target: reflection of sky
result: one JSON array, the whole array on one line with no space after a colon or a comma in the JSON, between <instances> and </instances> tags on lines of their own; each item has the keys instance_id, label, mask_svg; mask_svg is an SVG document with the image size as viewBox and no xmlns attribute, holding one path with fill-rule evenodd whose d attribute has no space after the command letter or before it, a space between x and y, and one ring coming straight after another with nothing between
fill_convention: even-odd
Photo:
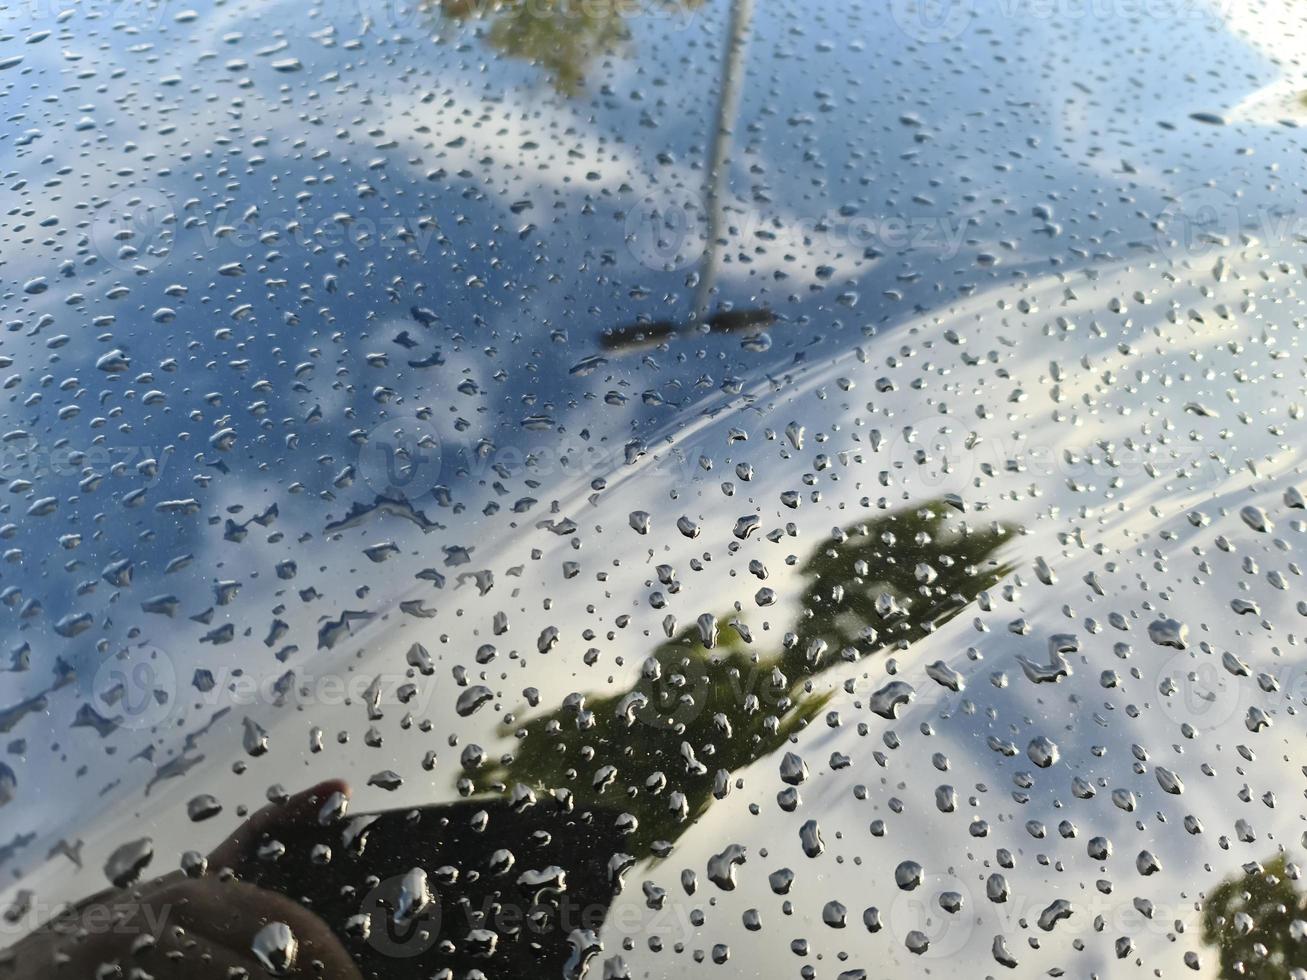
<instances>
[{"instance_id":1,"label":"reflection of sky","mask_svg":"<svg viewBox=\"0 0 1307 980\"><path fill-rule=\"evenodd\" d=\"M336 36L268 35L278 9L204 8L196 21L130 33L72 19L73 37L32 44L5 107L43 135L25 147L0 142L0 164L28 181L10 191L35 214L0 224L7 282L48 276L49 291L4 301L14 387L8 424L47 445L145 447L162 462L157 479L108 475L98 491L78 491L81 473L43 474L13 502L11 583L43 606L12 638L32 644L32 671L5 675L9 704L46 687L56 655L77 665L82 680L11 731L20 793L5 814L14 832L42 831L23 868L64 832L104 851L148 823L165 856L197 844L179 806L198 790L254 800L265 783L393 768L412 778L398 794L365 791L364 807L448 798L457 752L429 780L395 711L381 749L363 748L361 706L238 710L209 736L199 770L139 795L154 766L132 758L152 740L160 764L212 709L185 710L156 733L67 728L106 652L141 643L167 652L188 703L194 667L237 667L259 676L385 670L419 637L439 661L429 708L439 734L497 744L489 713L455 719L452 667L467 663L500 610L513 624L485 680L513 711L530 685L552 706L574 690L622 690L662 629L645 583L662 561L680 569L679 620L753 601L747 558L766 552L778 594L796 583L784 564L884 494L895 508L951 489L1028 528L1013 552L1055 565L1059 583L1044 587L1024 565L1021 600L958 617L904 666L923 698L895 727L906 743L881 770L854 725L876 717L845 703L845 727L801 735L811 765L839 747L855 766L822 778L793 816L774 810L774 758L747 774L753 795L719 804L659 873L669 878L737 838L749 844L753 905L773 864L797 869L794 927L731 942L742 970L805 935L829 962L840 947L912 960L889 930L872 941L855 922L865 904L892 904L887 875L913 849L936 854L971 885L978 924L965 947L986 962L994 924L979 876L999 845L1018 856L1009 880L1039 910L1056 896L1087 906L1096 876L1083 845L1096 832L1113 837L1115 898L1195 899L1193 867L1212 864L1211 882L1274 844L1216 848L1245 778L1257 797L1283 779L1269 749L1236 761L1233 746L1289 738L1292 718L1255 737L1233 716L1216 736L1187 746L1157 699L1159 654L1145 634L1156 608L1190 623L1191 634L1271 670L1290 642L1227 611L1241 577L1272 624L1288 620L1295 593L1268 588L1264 572L1293 560L1270 550L1256 575L1210 544L1218 532L1246 540L1237 510L1250 499L1271 507L1297 450L1282 411L1299 387L1291 362L1266 359L1288 336L1261 343L1260 309L1297 308L1268 261L1235 257L1224 281L1210 274L1217 253L1200 252L1191 271L1144 250L1167 193L1243 175L1244 204L1200 213L1228 235L1280 201L1301 167L1290 130L1206 127L1187 116L1233 104L1274 73L1239 41L1187 22L1169 27L1167 44L1187 38L1211 74L1190 85L1167 84L1156 72L1102 70L1114 31L995 18L957 43L904 50L884 14L756 9L731 171L732 233L720 266L720 300L777 311L769 352L743 350L740 335L697 336L572 373L607 327L686 315L686 270L652 270L623 241L631 208L700 192L726 9L716 4L681 22L641 20L631 47L571 102L537 85L531 66L487 58L470 32L442 44ZM333 534L324 528L373 495L365 480L334 484L359 455L350 433L417 416L441 439L451 506L422 501L434 531L388 516ZM85 265L72 244L96 219L80 202L130 186L168 195L178 207L172 258L147 275ZM957 432L982 431L982 447L940 485L894 470L887 489L868 429L884 431L895 461L914 467L896 434L904 422L932 418L931 397L951 405ZM906 736L934 712L921 665L940 657L963 669L967 644L985 654L967 673L976 713L955 710L930 736ZM1058 741L1064 762L1038 777L1027 804L1012 803L1012 773L1034 766L989 751L990 733L1023 747L1037 733ZM1029 686L1011 654L1039 657L1050 632L1081 635L1076 674L1059 686ZM792 516L773 501L800 482L815 452L861 451L864 463L821 473L822 502ZM1076 961L1057 930L1038 954L1009 937L1021 962L1105 969L1114 934L1097 935ZM800 537L727 551L734 519L757 508L768 524L795 519ZM246 713L272 730L273 751L239 778L227 771ZM992 823L987 841L964 837L965 813L935 814L932 789L947 780ZM315 650L318 627L348 609L378 614L335 650ZM460 450L483 439L497 462L538 453L537 466L460 473ZM812 221L847 204L882 241L814 230ZM803 811L820 814L830 854L811 863L795 847ZM837 943L814 917L839 883L853 923ZM1063 448L1096 455L1110 438L1126 466L1066 470ZM1067 818L1081 827L1075 841L1030 839L1024 822ZM724 900L695 943L729 934L746 904ZM111 827L66 815L110 786ZM1009 456L1048 449L1057 469L1004 473ZM97 628L65 640L50 625L81 610L96 614ZM225 520L243 523L277 503L277 521L224 541ZM1186 794L1162 799L1151 765L1182 771ZM1109 776L1091 802L1069 798L1071 774ZM124 556L135 563L133 585L116 592L100 572ZM781 431L794 418L809 428L805 452L784 457ZM175 620L140 612L141 601L168 592L181 599ZM114 346L131 355L131 370L113 379L93 367ZM561 625L574 634L544 659L533 650L541 629ZM1163 858L1164 873L1144 881L1132 865L1144 845ZM1110 789L1127 783L1142 799L1133 816L1112 808ZM1258 804L1256 823L1284 833L1296 815ZM757 474L726 499L718 487L744 458ZM702 520L704 537L689 543L671 531L681 512ZM381 237L399 224L424 241L420 255ZM389 539L404 553L374 566L361 549ZM286 231L289 220L331 231L316 247ZM1173 477L1179 460L1221 453L1194 477ZM198 645L199 637L227 621L236 627L230 645ZM196 497L196 516L159 514L158 502ZM859 697L882 682L879 660L857 671ZM624 479L623 447L638 438L649 452ZM73 166L58 186L45 183L46 154ZM231 606L213 605L218 580L243 583ZM24 517L32 500L59 497L55 517ZM51 110L27 93L75 84ZM654 515L648 541L627 527L634 509ZM228 425L238 433L231 452L211 448L208 437ZM1176 830L1189 810L1210 826L1198 839ZM1135 616L1126 637L1104 624L1112 610ZM1080 578L1095 567L1109 595L1089 596ZM446 567L446 546L473 548L470 564ZM399 611L413 597L438 611L429 621ZM873 812L894 825L885 841L866 835ZM574 537L539 529L566 516L580 526ZM485 597L461 572L495 571ZM1060 363L1062 402L1049 399L1051 359ZM310 725L324 728L328 749L309 754ZM414 575L433 566L448 578L443 590ZM262 642L275 618L289 630L273 648ZM1197 530L1183 516L1200 505L1213 523ZM1219 420L1183 412L1190 400L1220 411ZM269 64L294 55L304 69L283 75ZM1097 686L1103 669L1123 675L1117 692ZM1271 241L1275 257L1297 262L1292 242ZM906 813L890 822L882 800L903 798ZM439 315L428 329L408 315L414 305ZM933 750L954 762L947 778L930 767ZM1152 448L1148 476L1127 441ZM84 536L69 553L50 543L67 532ZM286 558L300 566L293 582L272 572ZM146 486L141 508L123 508L123 495ZM1140 949L1180 954L1156 934ZM30 227L49 213L66 235ZM1026 638L1006 631L1019 615L1033 626ZM579 659L589 645L603 650L597 669ZM1150 756L1136 777L1132 743ZM406 367L439 351L443 365ZM594 477L612 485L587 503ZM793 609L767 617L782 631ZM764 815L740 820L751 798Z\"/></svg>"},{"instance_id":2,"label":"reflection of sky","mask_svg":"<svg viewBox=\"0 0 1307 980\"><path fill-rule=\"evenodd\" d=\"M924 863L934 875L955 875L969 887L972 907L982 918L966 940L982 955L1003 919L983 899L983 876L995 848L1005 846L1017 856L1017 867L1008 873L1016 901L1031 920L1054 897L1067 897L1080 908L1123 917L1122 901L1095 906L1092 882L1097 875L1082 851L1089 836L1104 833L1117 849L1107 874L1125 900L1146 894L1159 908L1176 908L1182 895L1192 900L1191 868L1198 859L1227 872L1261 851L1223 853L1211 841L1229 830L1230 796L1237 790L1203 745L1221 745L1217 755L1230 754L1233 744L1256 740L1242 732L1242 713L1224 719L1221 730L1204 736L1182 757L1170 745L1181 742L1176 723L1183 718L1158 702L1156 692L1163 664L1173 659L1146 639L1147 602L1190 624L1192 640L1205 622L1209 642L1239 650L1248 659L1234 630L1242 624L1225 609L1213 609L1210 591L1182 588L1184 575L1168 594L1150 565L1158 560L1151 551L1163 546L1178 570L1196 562L1187 549L1225 532L1244 550L1253 546L1233 504L1242 500L1237 466L1228 489L1209 475L1174 481L1169 475L1190 457L1184 453L1154 479L1122 452L1119 505L1107 499L1105 482L1112 473L1103 465L1065 470L1083 482L1104 481L1080 496L1096 509L1082 519L1051 520L1053 506L1074 513L1076 494L1064 490L1056 479L1040 479L1052 498L1031 510L1026 500L1004 501L998 489L1020 490L1041 473L986 481L986 490L967 489L981 463L1027 449L1032 461L1091 446L1105 434L1124 440L1110 399L1097 418L1092 412L1074 413L1084 421L1084 432L1051 423L1041 408L1019 408L1020 417L978 426L990 448L954 462L958 469L938 485L918 476L898 480L919 500L952 489L993 508L983 518L1024 519L1030 533L1012 546L1024 559L1020 575L1025 581L1020 598L1010 603L996 596L994 613L978 617L990 631L977 634L970 610L905 659L905 675L920 690L920 700L894 726L880 721L847 698L837 703L845 724L835 731L818 724L796 746L816 771L835 748L848 754L855 764L848 770L826 774L804 789L805 807L797 816L815 815L822 823L832 854L846 852L862 858L861 866L821 864L822 877L802 874L811 864L796 851L798 821L773 809L775 759L762 760L744 775L748 793L718 805L705 820L706 828L687 836L677 857L652 873L671 877L683 866L699 866L730 839L749 844L751 859L741 876L757 875L757 887L765 888L761 874L787 863L798 871L794 908L807 917L794 927L795 935L807 935L814 943L825 930L810 919L825 901L837 896L858 915L862 903L894 907L897 895L867 882L885 881L898 861L915 853L932 856ZM580 559L589 577L592 561L585 548L574 554L566 543L535 531L530 545L545 548L540 562L527 563L517 596L507 600L493 590L482 603L469 596L457 603L466 615L444 619L440 629L449 629L449 644L431 647L445 658L437 672L433 708L450 705L447 666L467 659L448 650L469 649L481 641L487 619L477 609L509 611L514 648L527 654L523 667L506 666L502 685L507 709L528 683L540 688L544 705L556 704L573 689L604 689L603 683L584 669L559 671L570 659L560 650L540 659L530 650L537 632L547 625L591 621L582 606L595 597L583 589L557 590L557 562ZM797 375L796 383L772 397L777 401L756 420L745 416L750 441L725 450L725 430L740 418L724 418L690 431L684 441L695 457L701 451L731 460L749 458L757 467L758 481L748 495L774 521L781 516L775 492L792 486L793 470L775 465L782 449L777 443L756 442L765 427L779 430L791 418L814 418L819 410L832 420L824 428L830 453L859 446L865 452L873 419L856 420L863 412L858 387L850 397L833 396L832 379L851 373L858 362L855 354L822 369ZM741 497L722 498L714 472L688 482L684 469L645 471L641 501L654 516L655 527L669 528L679 512L703 520L704 537L691 544L666 538L654 542L658 559L685 570L690 554L708 552L722 562L733 518L751 508ZM262 712L273 733L277 778L293 780L298 757L313 767L310 771L347 771L358 783L409 751L389 748L408 743L392 715L381 728L388 733L384 749L377 751L329 746L320 761L307 755L307 726L320 723L329 735L341 729L356 732L364 718L361 705L333 710L312 705L306 713ZM1089 357L1090 371L1068 363L1065 387L1073 400L1079 384L1092 391L1089 378L1127 366L1162 377L1188 345L1202 346L1218 379L1227 379L1235 358L1221 357L1221 335L1204 337L1185 326L1173 346L1156 344L1156 354L1132 356L1117 352L1123 317L1096 340L1061 340L1074 357ZM1033 399L1047 395L1048 384L1038 380L1056 353L1025 342L1032 323L1014 324L1007 339L1016 343L1002 362L1012 376L986 384L986 395L1024 384ZM1039 661L1051 632L1074 632L1082 639L1074 675L1061 685L1036 687L1025 681L1012 657L1017 651ZM747 610L752 589L716 571L688 574L683 598L676 603L686 622L703 609L720 609L740 600ZM658 616L641 601L649 573L638 552L611 569L605 591L614 596L613 610L630 610L656 639ZM621 538L635 538L625 525L630 500L619 495L602 496L596 508L579 503L584 491L564 500L562 514ZM1025 744L1038 733L1059 742L1063 761L1053 771L1037 774L1028 803L1017 805L1011 798L1014 773L1036 771L1024 755ZM373 662L395 664L423 624L393 618L361 636ZM940 694L935 694L920 665L940 656L969 675L965 697L974 701L975 711L963 710L956 695L948 697L948 720L939 720ZM948 781L962 797L977 796L976 813L992 823L990 837L981 843L961 836L971 807L943 816L932 811L934 785ZM1080 283L1081 302L1063 306L1064 314L1078 322L1135 279L1128 272L1107 272L1099 285ZM872 472L863 474L863 486L822 481L830 523L855 521ZM415 777L396 795L363 791L360 807L418 803L432 798L433 785ZM790 594L775 547L751 543L730 559L730 568L742 566L754 554L764 556L780 574L772 584L781 595ZM1043 820L1052 836L1060 818L1074 821L1079 835L1073 841L1032 840L1025 828L1026 820ZM1161 830L1152 814L1161 809L1173 829L1188 811L1209 825L1206 840ZM1185 795L1174 799L1162 796L1155 783L1151 766L1164 763L1183 775ZM182 782L155 790L148 813L173 813L189 793ZM1164 873L1144 883L1131 868L1136 850L1149 846L1163 859ZM177 848L193 843L192 829L158 816L151 830ZM882 770L871 760L881 732L892 726L904 740ZM1078 525L1094 529L1094 541L1104 543L1105 558L1056 537ZM717 939L734 929L740 906L726 901L703 934ZM1070 797L1070 779L1074 775L1107 777L1093 801ZM884 406L930 430L912 410L918 404L905 385ZM1031 555L1044 555L1059 575L1056 587L1042 586L1028 569ZM1274 623L1290 612L1270 589L1254 586L1265 616ZM882 664L876 660L854 670L860 696L881 683ZM485 744L487 724L476 716L465 723L442 719L441 730L457 729ZM853 480L881 457L907 464L908 449L899 441L841 479ZM1176 534L1172 541L1151 532L1148 541L1132 515L1157 506L1157 529ZM1141 799L1133 815L1115 809L1108 798L1118 786L1134 790ZM1249 431L1239 446L1248 453L1273 455L1273 436ZM209 769L207 788L240 795L241 779ZM1024 753L1011 760L1002 759L984 744L990 734L1012 742ZM890 836L869 849L866 825L876 815L890 823ZM435 783L435 795L445 797L456 758L446 751ZM1080 577L1091 567L1104 581L1107 598L1093 599ZM485 564L500 568L514 565L526 550L526 543L509 548L502 558L491 554ZM762 804L762 817L742 823L727 816L754 798ZM1110 611L1139 614L1126 635L1105 624ZM1124 680L1120 695L1099 688L1098 673L1115 668ZM1220 391L1191 386L1186 394L1220 411ZM878 954L904 956L891 928L874 947ZM1214 518L1200 533L1183 516L1191 507L1200 507ZM1131 772L1132 744L1143 746L1150 754L1142 776ZM1260 786L1274 786L1284 775L1276 773L1273 752L1257 752L1269 767ZM1015 420L1026 437L1025 447L1010 450L1003 439ZM1031 624L1031 634L1021 639L1006 631L1008 620L1024 616ZM754 955L758 936L737 946L737 956L769 956L765 940ZM652 639L629 646L624 678ZM1255 824L1267 833L1282 819L1274 810L1263 813ZM932 752L942 752L951 761L947 776L931 767ZM885 809L889 795L905 801L905 814L895 817ZM1195 292L1176 292L1177 302L1208 308ZM1008 688L997 690L989 682L990 671L1006 671ZM1066 946L1047 941L1049 962L1061 962ZM1130 659L1122 660L1111 649L1121 639L1134 647ZM1036 863L1040 852L1066 865L1060 872ZM1160 418L1185 422L1185 416L1173 401ZM1199 759L1216 767L1217 776L1205 779L1197 770ZM855 784L866 784L872 793L865 802L850 794ZM1134 934L1143 953L1160 933ZM345 537L361 545L382 535L352 532ZM970 667L964 651L969 644L985 657ZM1060 290L1030 294L1056 306ZM1219 430L1221 419L1193 422L1209 433ZM927 737L916 734L919 724L930 721L937 733ZM853 731L858 721L875 722L865 737ZM1009 942L1024 964L1035 955ZM787 622L788 610L766 617L776 624ZM1250 784L1259 769L1241 761ZM898 420L881 421L886 434L898 429ZM879 340L866 348L870 355L887 350ZM763 847L774 855L765 863L754 857ZM1141 706L1139 718L1127 717L1130 704ZM1096 632L1085 626L1085 616L1102 624ZM234 730L226 742L236 751L239 735ZM555 604L545 612L539 597L548 596ZM1226 503L1231 516L1219 519L1219 507ZM1075 919L1075 935L1090 938ZM1272 506L1277 494L1257 497ZM1090 750L1096 744L1106 747L1101 757ZM1267 472L1285 472L1286 460ZM122 837L106 832L105 845ZM1118 563L1115 573L1107 571L1108 560ZM835 831L849 843L835 845ZM995 397L981 397L985 405L999 402ZM1230 567L1228 580L1237 578L1236 567ZM948 861L942 870L934 867L937 860ZM214 742L216 758L226 757Z\"/></svg>"}]
</instances>

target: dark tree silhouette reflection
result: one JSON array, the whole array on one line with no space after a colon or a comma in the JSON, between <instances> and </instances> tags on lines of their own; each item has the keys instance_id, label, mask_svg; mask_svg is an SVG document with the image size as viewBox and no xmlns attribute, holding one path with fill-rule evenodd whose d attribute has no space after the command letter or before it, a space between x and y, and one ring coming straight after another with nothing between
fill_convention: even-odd
<instances>
[{"instance_id":1,"label":"dark tree silhouette reflection","mask_svg":"<svg viewBox=\"0 0 1307 980\"><path fill-rule=\"evenodd\" d=\"M212 919L273 907L335 958L325 975L373 980L478 972L488 958L504 976L582 975L577 964L600 949L596 938L626 871L642 858L665 856L690 825L733 788L738 773L779 749L829 703L835 692L834 668L890 647L903 651L958 613L1011 569L995 557L1009 530L995 523L979 531L936 502L840 530L821 544L801 569L803 615L782 640L768 630L755 637L745 622L707 616L658 645L642 665L640 682L625 691L589 699L579 693L517 729L514 753L483 769L469 758L460 791L474 799L347 817L323 824L324 799L344 799L345 782L334 779L255 815L209 857L215 867L231 868L233 875L167 876L133 890L164 907L179 879L195 907ZM430 869L440 882L439 902L415 922L401 924L395 917L413 868ZM19 978L35 980L61 950L62 934L46 928L22 940ZM1292 888L1277 912L1273 889L1250 905L1283 942L1299 903ZM195 974L194 964L178 958L154 972L161 979ZM132 894L119 888L99 901L134 908ZM524 871L508 874L520 854Z\"/></svg>"},{"instance_id":2,"label":"dark tree silhouette reflection","mask_svg":"<svg viewBox=\"0 0 1307 980\"><path fill-rule=\"evenodd\" d=\"M838 662L851 662L888 647L904 650L954 616L1012 569L994 557L1010 530L995 523L980 529L948 520L948 505L938 501L846 528L823 542L801 569L806 580L801 619L783 639L755 637L743 617L692 625L661 643L643 663L640 683L623 692L591 698L576 693L562 705L516 728L518 740L508 760L470 774L462 785L466 794L523 785L535 792L561 794L571 806L622 813L623 849L635 856L664 853L696 818L733 789L736 773L779 748L825 707L835 692L814 683Z\"/></svg>"},{"instance_id":3,"label":"dark tree silhouette reflection","mask_svg":"<svg viewBox=\"0 0 1307 980\"><path fill-rule=\"evenodd\" d=\"M1307 894L1298 888L1299 872L1280 854L1252 874L1242 873L1225 880L1207 896L1203 906L1202 933L1204 941L1219 948L1221 977L1230 980L1254 977L1264 980L1289 980L1307 970Z\"/></svg>"},{"instance_id":4,"label":"dark tree silhouette reflection","mask_svg":"<svg viewBox=\"0 0 1307 980\"><path fill-rule=\"evenodd\" d=\"M544 70L555 90L572 97L582 90L590 66L599 58L619 52L632 39L631 22L642 16L681 16L698 6L701 0L506 0L490 3L479 0L443 0L438 8L442 15L460 22L482 21L483 39L494 51L511 58L527 61Z\"/></svg>"},{"instance_id":5,"label":"dark tree silhouette reflection","mask_svg":"<svg viewBox=\"0 0 1307 980\"><path fill-rule=\"evenodd\" d=\"M992 557L1011 530L993 522L980 531L970 525L950 525L946 517L952 508L940 499L843 531L824 542L806 562L802 572L808 581L802 603L804 612L796 628L804 663L813 664L835 655L867 654L888 646L904 649L961 612L982 591L995 585L1013 566L999 563Z\"/></svg>"}]
</instances>

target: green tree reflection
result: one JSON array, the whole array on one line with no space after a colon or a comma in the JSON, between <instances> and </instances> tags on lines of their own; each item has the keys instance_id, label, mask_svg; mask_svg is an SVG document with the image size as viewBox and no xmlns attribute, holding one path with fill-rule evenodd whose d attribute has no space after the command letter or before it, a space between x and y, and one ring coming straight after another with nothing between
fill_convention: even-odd
<instances>
[{"instance_id":1,"label":"green tree reflection","mask_svg":"<svg viewBox=\"0 0 1307 980\"><path fill-rule=\"evenodd\" d=\"M950 526L946 518L951 508L941 499L848 529L824 542L806 562L802 572L808 583L804 593L802 618L795 630L803 640L798 651L809 665L851 649L864 654L892 645L906 648L957 615L982 591L991 587L1011 570L1010 564L999 564L991 557L1011 531L994 523L979 531L970 525Z\"/></svg>"},{"instance_id":2,"label":"green tree reflection","mask_svg":"<svg viewBox=\"0 0 1307 980\"><path fill-rule=\"evenodd\" d=\"M1221 977L1230 980L1254 976L1262 980L1290 980L1298 971L1307 970L1307 897L1296 886L1283 855L1279 855L1254 874L1240 873L1222 882L1206 899L1203 906L1202 931L1204 941L1219 948Z\"/></svg>"},{"instance_id":3,"label":"green tree reflection","mask_svg":"<svg viewBox=\"0 0 1307 980\"><path fill-rule=\"evenodd\" d=\"M508 57L527 61L543 69L557 91L572 97L584 87L586 76L595 59L617 52L631 41L631 21L640 16L668 15L683 16L703 0L505 0L493 3L476 0L444 0L439 6L442 15L464 23L478 18L485 22L484 40L492 49Z\"/></svg>"},{"instance_id":4,"label":"green tree reflection","mask_svg":"<svg viewBox=\"0 0 1307 980\"><path fill-rule=\"evenodd\" d=\"M761 652L747 625L721 617L714 646L704 646L704 627L692 624L658 646L643 665L640 683L625 691L592 699L574 696L567 703L520 726L511 760L475 773L473 791L523 784L539 792L565 790L574 806L627 813L637 821L622 846L636 857L659 852L658 842L673 843L693 821L732 789L736 773L781 747L827 705L835 691L817 688L817 678L841 660L852 661L890 646L903 650L961 611L983 590L995 585L1012 568L993 557L1010 532L996 523L981 530L947 521L948 506L936 501L846 529L825 540L801 569L806 582L801 622L769 652Z\"/></svg>"}]
</instances>

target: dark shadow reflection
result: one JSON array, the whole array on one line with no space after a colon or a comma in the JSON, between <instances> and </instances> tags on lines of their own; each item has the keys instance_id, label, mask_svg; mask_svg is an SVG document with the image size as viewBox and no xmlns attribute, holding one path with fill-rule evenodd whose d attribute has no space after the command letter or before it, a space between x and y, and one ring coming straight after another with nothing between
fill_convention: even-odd
<instances>
[{"instance_id":1,"label":"dark shadow reflection","mask_svg":"<svg viewBox=\"0 0 1307 980\"><path fill-rule=\"evenodd\" d=\"M0 954L0 977L125 976L135 967L160 980L229 980L233 968L258 976L280 947L264 927L287 923L299 946L283 975L343 980L465 976L480 968L504 976L580 976L600 950L597 936L628 871L643 859L666 857L696 819L732 790L737 773L777 751L829 703L835 689L818 690L816 682L834 668L886 649L905 651L958 613L1012 569L995 557L1010 531L997 523L980 529L955 519L941 500L848 527L825 540L803 564L802 615L783 638L768 630L755 637L746 622L706 616L656 647L642 665L640 681L624 691L591 699L578 694L516 729L510 754L483 765L481 750L464 751L459 791L470 800L354 817L344 812L349 788L335 780L273 803L249 819L206 858L191 854L182 871L139 883L134 852L121 859L115 888L91 897Z\"/></svg>"},{"instance_id":2,"label":"dark shadow reflection","mask_svg":"<svg viewBox=\"0 0 1307 980\"><path fill-rule=\"evenodd\" d=\"M625 813L623 849L640 858L663 854L715 800L730 793L734 773L775 751L822 710L834 692L814 690L814 681L838 662L851 662L886 648L904 650L962 611L979 593L1000 581L1012 568L993 557L1010 533L1002 525L964 531L947 521L948 506L941 500L853 526L823 542L802 567L805 582L800 619L782 640L769 632L748 642L750 626L738 620L702 620L658 645L642 666L641 681L628 690L591 699L579 697L517 728L518 741L509 760L468 774L465 792L522 785L542 790L564 788L575 806L615 809ZM757 649L763 639L771 649Z\"/></svg>"},{"instance_id":3,"label":"dark shadow reflection","mask_svg":"<svg viewBox=\"0 0 1307 980\"><path fill-rule=\"evenodd\" d=\"M1307 895L1297 886L1300 876L1281 853L1253 873L1241 873L1225 880L1208 895L1202 909L1202 938L1219 949L1220 977L1224 980L1241 980L1246 977L1256 977L1260 980L1292 980L1307 968Z\"/></svg>"}]
</instances>

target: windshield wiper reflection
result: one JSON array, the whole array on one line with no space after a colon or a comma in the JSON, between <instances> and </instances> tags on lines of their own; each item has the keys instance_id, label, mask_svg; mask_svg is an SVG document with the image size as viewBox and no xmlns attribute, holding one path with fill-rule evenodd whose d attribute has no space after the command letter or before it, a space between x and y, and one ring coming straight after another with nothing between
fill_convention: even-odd
<instances>
[{"instance_id":1,"label":"windshield wiper reflection","mask_svg":"<svg viewBox=\"0 0 1307 980\"><path fill-rule=\"evenodd\" d=\"M655 321L650 320L621 326L600 334L600 344L605 350L615 352L631 352L656 347L685 332L688 324L665 320ZM720 310L710 315L703 321L708 332L716 334L729 334L746 332L772 325L778 317L769 309Z\"/></svg>"}]
</instances>

